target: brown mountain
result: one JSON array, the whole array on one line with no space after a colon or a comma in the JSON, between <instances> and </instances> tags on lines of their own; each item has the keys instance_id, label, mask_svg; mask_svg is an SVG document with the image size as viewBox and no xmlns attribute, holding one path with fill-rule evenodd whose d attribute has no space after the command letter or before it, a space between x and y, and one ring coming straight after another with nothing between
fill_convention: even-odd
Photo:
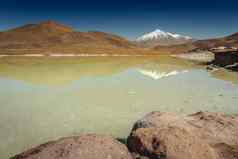
<instances>
[{"instance_id":1,"label":"brown mountain","mask_svg":"<svg viewBox=\"0 0 238 159\"><path fill-rule=\"evenodd\" d=\"M155 47L153 49L159 52L170 53L175 54L188 52L188 51L196 49L196 46L192 44L194 43L185 43L187 44L182 44L174 45L164 46L158 45Z\"/></svg>"},{"instance_id":2,"label":"brown mountain","mask_svg":"<svg viewBox=\"0 0 238 159\"><path fill-rule=\"evenodd\" d=\"M220 38L203 40L197 40L197 41L184 44L179 45L163 46L158 45L154 47L154 50L156 50L160 52L175 53L182 53L189 52L189 51L197 49L206 50L216 47L222 46L233 47L238 47L238 33L234 33L236 34L232 34L232 35Z\"/></svg>"},{"instance_id":3,"label":"brown mountain","mask_svg":"<svg viewBox=\"0 0 238 159\"><path fill-rule=\"evenodd\" d=\"M0 54L7 53L11 54L34 53L76 53L87 53L87 54L91 53L95 54L102 53L122 53L126 54L129 53L144 52L144 50L137 48L136 45L124 38L110 33L106 33L97 31L81 32L76 31L72 28L56 22L52 21L48 21L38 24L30 24L3 32L0 32Z\"/></svg>"},{"instance_id":4,"label":"brown mountain","mask_svg":"<svg viewBox=\"0 0 238 159\"><path fill-rule=\"evenodd\" d=\"M27 32L31 31L33 33L54 34L58 34L62 33L73 32L73 29L71 27L52 21L45 21L47 22L43 22L39 24L28 24L24 26L10 30L8 31L11 32Z\"/></svg>"},{"instance_id":5,"label":"brown mountain","mask_svg":"<svg viewBox=\"0 0 238 159\"><path fill-rule=\"evenodd\" d=\"M17 45L20 47L22 44L24 47L24 44L35 44L45 42L49 42L51 38L64 34L65 34L73 32L72 28L57 23L52 21L48 21L38 24L30 24L17 28L13 29L3 32L0 33L0 48L5 47Z\"/></svg>"},{"instance_id":6,"label":"brown mountain","mask_svg":"<svg viewBox=\"0 0 238 159\"><path fill-rule=\"evenodd\" d=\"M210 48L222 46L233 47L234 45L234 47L238 46L238 33L234 33L236 34L232 34L232 35L220 38L212 39L205 40L201 40L194 42L194 45L200 48L206 49L210 49Z\"/></svg>"}]
</instances>

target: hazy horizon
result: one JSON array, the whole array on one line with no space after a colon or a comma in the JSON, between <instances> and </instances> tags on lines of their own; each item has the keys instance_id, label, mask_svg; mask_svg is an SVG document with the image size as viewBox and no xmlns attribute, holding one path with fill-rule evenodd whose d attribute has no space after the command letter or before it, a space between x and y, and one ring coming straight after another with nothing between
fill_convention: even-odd
<instances>
[{"instance_id":1,"label":"hazy horizon","mask_svg":"<svg viewBox=\"0 0 238 159\"><path fill-rule=\"evenodd\" d=\"M58 2L54 0L50 1L43 0L39 2L36 2L24 0L19 3L15 0L9 0L9 1L2 3L0 7L0 16L1 20L0 27L1 31L21 26L25 24L34 23L38 23L47 20L53 20L71 26L79 31L86 31L95 30L117 34L132 40L145 33L150 32L156 29L160 29L166 31L180 34L190 36L196 39L203 39L227 36L236 32L238 32L238 12L236 8L237 1L233 0L222 1L218 0L204 1L206 0L194 1L185 0L179 1L163 0L146 2L133 0L127 1L114 2L105 0L99 2L95 1L91 1L83 2L71 0L64 2Z\"/></svg>"}]
</instances>

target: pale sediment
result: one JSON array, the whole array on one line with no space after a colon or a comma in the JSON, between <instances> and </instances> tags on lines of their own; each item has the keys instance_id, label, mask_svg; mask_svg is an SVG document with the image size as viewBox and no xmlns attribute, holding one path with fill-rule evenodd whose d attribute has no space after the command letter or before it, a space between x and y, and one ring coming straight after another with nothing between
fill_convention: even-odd
<instances>
[{"instance_id":1,"label":"pale sediment","mask_svg":"<svg viewBox=\"0 0 238 159\"><path fill-rule=\"evenodd\" d=\"M206 51L202 51L204 52L193 52L181 54L173 55L170 56L183 59L195 61L199 62L206 63L210 62L214 60L214 54L212 52Z\"/></svg>"},{"instance_id":2,"label":"pale sediment","mask_svg":"<svg viewBox=\"0 0 238 159\"><path fill-rule=\"evenodd\" d=\"M54 54L56 53L52 54L24 54L17 55L11 54L13 55L8 54L4 54L0 55L0 58L7 57L108 57L106 56L111 57L120 57L137 56L147 56L149 55L137 54Z\"/></svg>"},{"instance_id":3,"label":"pale sediment","mask_svg":"<svg viewBox=\"0 0 238 159\"><path fill-rule=\"evenodd\" d=\"M46 55L40 54L24 54L18 55L14 55L2 54L4 55L0 55L0 58L5 57L42 57Z\"/></svg>"}]
</instances>

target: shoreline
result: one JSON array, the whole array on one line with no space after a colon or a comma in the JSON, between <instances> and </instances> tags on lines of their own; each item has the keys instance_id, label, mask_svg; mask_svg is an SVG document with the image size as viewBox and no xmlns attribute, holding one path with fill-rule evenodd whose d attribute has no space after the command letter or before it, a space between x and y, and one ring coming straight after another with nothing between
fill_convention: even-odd
<instances>
[{"instance_id":1,"label":"shoreline","mask_svg":"<svg viewBox=\"0 0 238 159\"><path fill-rule=\"evenodd\" d=\"M204 63L208 63L214 60L215 58L214 54L208 51L203 51L205 52L194 52L179 54L172 54L171 57L183 59L192 61Z\"/></svg>"},{"instance_id":2,"label":"shoreline","mask_svg":"<svg viewBox=\"0 0 238 159\"><path fill-rule=\"evenodd\" d=\"M133 56L137 57L142 56L158 56L158 54L152 54L154 55L150 54L149 55L143 54L18 54L20 55L14 54L13 55L7 54L2 54L1 56L0 54L0 58L7 57L108 57L106 56L111 57L126 57ZM160 53L159 55L161 55Z\"/></svg>"}]
</instances>

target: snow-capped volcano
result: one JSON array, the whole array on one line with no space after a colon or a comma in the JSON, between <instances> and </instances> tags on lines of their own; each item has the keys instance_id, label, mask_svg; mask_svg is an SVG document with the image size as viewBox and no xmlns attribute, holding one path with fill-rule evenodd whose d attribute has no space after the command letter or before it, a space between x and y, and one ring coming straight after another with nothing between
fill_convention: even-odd
<instances>
[{"instance_id":1,"label":"snow-capped volcano","mask_svg":"<svg viewBox=\"0 0 238 159\"><path fill-rule=\"evenodd\" d=\"M164 45L169 45L182 44L187 42L192 41L192 39L191 37L178 34L174 33L166 32L159 29L156 29L155 31L148 33L145 34L140 37L137 38L136 41L138 43L145 46L149 46Z\"/></svg>"}]
</instances>

